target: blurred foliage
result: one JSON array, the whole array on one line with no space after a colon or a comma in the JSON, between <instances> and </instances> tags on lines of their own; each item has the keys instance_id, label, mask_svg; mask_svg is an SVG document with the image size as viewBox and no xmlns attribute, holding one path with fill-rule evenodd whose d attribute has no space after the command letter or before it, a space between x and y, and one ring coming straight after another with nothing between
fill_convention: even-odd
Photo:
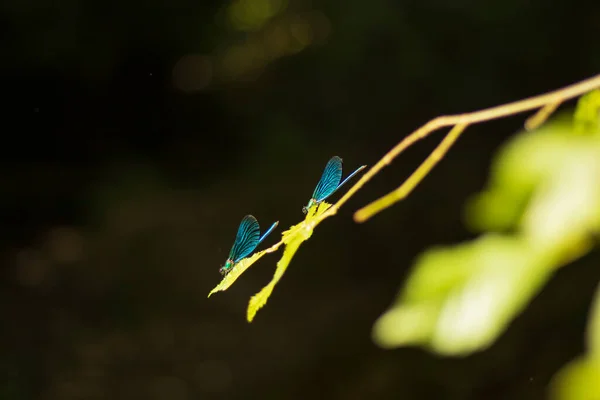
<instances>
[{"instance_id":1,"label":"blurred foliage","mask_svg":"<svg viewBox=\"0 0 600 400\"><path fill-rule=\"evenodd\" d=\"M590 135L599 134L600 126L599 118L600 110L600 90L595 90L580 98L577 108L574 115L575 131L580 134Z\"/></svg>"},{"instance_id":2,"label":"blurred foliage","mask_svg":"<svg viewBox=\"0 0 600 400\"><path fill-rule=\"evenodd\" d=\"M563 368L555 377L552 383L552 389L553 398L559 400L592 400L600 398L600 285L596 292L594 303L590 313L591 317L587 329L587 348L588 352L585 356L573 361Z\"/></svg>"},{"instance_id":3,"label":"blurred foliage","mask_svg":"<svg viewBox=\"0 0 600 400\"><path fill-rule=\"evenodd\" d=\"M594 91L580 98L573 118L559 117L533 132L521 132L501 149L493 163L488 187L468 202L466 209L467 226L484 232L481 237L466 243L429 249L417 258L413 269L396 302L375 324L373 333L375 342L382 347L396 347L408 345L419 345L443 355L466 355L489 347L540 290L557 269L586 254L593 248L595 236L600 233L600 91ZM572 400L600 398L600 365L595 354L600 335L600 315L596 305L588 333L588 339L591 355L570 365L558 379L558 398Z\"/></svg>"},{"instance_id":4,"label":"blurred foliage","mask_svg":"<svg viewBox=\"0 0 600 400\"><path fill-rule=\"evenodd\" d=\"M424 344L439 353L449 355L461 355L489 346L506 327L516 312L520 311L547 279L551 270L547 261L534 252L518 238L489 234L477 240L451 248L436 248L428 250L416 262L415 270L408 280L398 303L377 322L375 329L375 338L378 344L385 347L394 347L407 344Z\"/></svg>"}]
</instances>

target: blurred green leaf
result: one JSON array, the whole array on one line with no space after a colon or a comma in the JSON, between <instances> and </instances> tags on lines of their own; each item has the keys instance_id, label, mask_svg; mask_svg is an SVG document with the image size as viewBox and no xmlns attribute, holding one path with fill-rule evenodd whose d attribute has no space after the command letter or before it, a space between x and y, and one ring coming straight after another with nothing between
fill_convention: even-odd
<instances>
[{"instance_id":1,"label":"blurred green leaf","mask_svg":"<svg viewBox=\"0 0 600 400\"><path fill-rule=\"evenodd\" d=\"M466 207L466 222L473 228L488 232L473 241L450 247L433 248L424 252L418 259L397 301L375 324L373 334L375 342L382 347L420 345L444 355L465 355L489 347L538 292L556 269L588 252L593 245L593 234L600 232L600 135L579 133L596 133L600 117L600 92L593 92L580 100L574 122L564 116L532 132L522 132L504 146L494 160L487 189L473 198ZM558 392L566 393L561 399L599 399L600 395L585 397L594 390L577 392L577 384L597 375L600 362L589 363L586 359L585 364L575 364L560 381ZM600 306L596 306L588 335L591 349L597 349L600 341Z\"/></svg>"},{"instance_id":2,"label":"blurred green leaf","mask_svg":"<svg viewBox=\"0 0 600 400\"><path fill-rule=\"evenodd\" d=\"M600 231L600 141L584 141L580 143L571 143L565 146L565 150L570 152L563 156L559 168L538 187L522 219L521 228L531 242L546 248L554 247L558 249L563 248L593 232Z\"/></svg>"},{"instance_id":3,"label":"blurred green leaf","mask_svg":"<svg viewBox=\"0 0 600 400\"><path fill-rule=\"evenodd\" d=\"M600 360L600 285L596 291L594 302L590 312L590 320L589 325L587 329L587 343L588 349L591 353L593 357Z\"/></svg>"},{"instance_id":4,"label":"blurred green leaf","mask_svg":"<svg viewBox=\"0 0 600 400\"><path fill-rule=\"evenodd\" d=\"M574 115L574 122L575 132L579 134L600 135L600 90L595 90L583 96L579 99L576 111Z\"/></svg>"},{"instance_id":5,"label":"blurred green leaf","mask_svg":"<svg viewBox=\"0 0 600 400\"><path fill-rule=\"evenodd\" d=\"M597 287L594 302L590 312L590 319L587 329L587 339L586 337L587 354L573 361L563 368L559 372L553 379L551 387L551 392L555 400L595 400L600 398L600 286Z\"/></svg>"},{"instance_id":6,"label":"blurred green leaf","mask_svg":"<svg viewBox=\"0 0 600 400\"><path fill-rule=\"evenodd\" d=\"M587 358L580 358L570 363L565 367L556 375L551 384L551 398L555 400L595 400L600 399L600 364Z\"/></svg>"},{"instance_id":7,"label":"blurred green leaf","mask_svg":"<svg viewBox=\"0 0 600 400\"><path fill-rule=\"evenodd\" d=\"M570 127L565 122L551 129L543 127L536 131L522 133L510 141L500 149L492 164L489 184L487 189L477 196L467 204L466 216L467 224L477 230L500 230L513 228L518 224L524 207L537 185L557 168L565 151L565 147L573 138L563 132Z\"/></svg>"},{"instance_id":8,"label":"blurred green leaf","mask_svg":"<svg viewBox=\"0 0 600 400\"><path fill-rule=\"evenodd\" d=\"M398 302L378 320L374 329L374 339L381 347L393 347L415 344L424 344L440 354L455 355L466 354L489 346L538 291L553 271L550 260L534 251L524 242L516 238L489 233L477 240L454 247L432 249L424 253L417 261L413 272L399 298Z\"/></svg>"},{"instance_id":9,"label":"blurred green leaf","mask_svg":"<svg viewBox=\"0 0 600 400\"><path fill-rule=\"evenodd\" d=\"M600 179L600 137L573 135L573 126L564 120L559 120L536 131L521 133L501 149L493 164L488 188L469 202L466 208L466 223L472 228L478 230L495 230L522 229L535 241L548 242L547 245L554 244L579 232L596 230L600 225L600 189L598 183Z\"/></svg>"}]
</instances>

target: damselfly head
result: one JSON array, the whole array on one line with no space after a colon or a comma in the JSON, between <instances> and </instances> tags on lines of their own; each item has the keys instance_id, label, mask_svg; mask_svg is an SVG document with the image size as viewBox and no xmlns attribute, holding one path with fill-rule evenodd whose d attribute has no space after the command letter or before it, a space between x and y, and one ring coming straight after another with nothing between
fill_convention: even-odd
<instances>
[{"instance_id":1,"label":"damselfly head","mask_svg":"<svg viewBox=\"0 0 600 400\"><path fill-rule=\"evenodd\" d=\"M302 208L302 212L305 214L307 214L309 209L310 209L312 205L316 203L316 200L313 198L311 198L308 203L307 205Z\"/></svg>"},{"instance_id":2,"label":"damselfly head","mask_svg":"<svg viewBox=\"0 0 600 400\"><path fill-rule=\"evenodd\" d=\"M227 260L226 262L219 270L222 276L226 276L230 271L233 265L233 263L231 260Z\"/></svg>"}]
</instances>

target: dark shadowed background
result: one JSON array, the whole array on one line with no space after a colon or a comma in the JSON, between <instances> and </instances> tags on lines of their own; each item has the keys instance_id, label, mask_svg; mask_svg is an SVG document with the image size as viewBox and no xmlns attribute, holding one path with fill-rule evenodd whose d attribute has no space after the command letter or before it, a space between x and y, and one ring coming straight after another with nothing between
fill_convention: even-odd
<instances>
[{"instance_id":1,"label":"dark shadowed background","mask_svg":"<svg viewBox=\"0 0 600 400\"><path fill-rule=\"evenodd\" d=\"M264 228L279 219L278 232L303 219L301 208L307 202L328 159L335 154L344 158L345 174L362 164L372 165L404 136L436 115L472 111L548 91L597 74L600 69L600 6L590 1L408 1L205 0L138 1L4 0L0 10L2 143L0 147L0 399L175 399L543 399L552 374L583 350L584 330L591 297L600 276L597 252L562 270L491 349L466 358L442 358L419 349L381 350L371 342L371 325L393 300L415 256L431 245L456 243L474 236L462 226L462 204L484 185L491 159L499 145L522 128L526 115L472 127L411 197L361 226L351 221L353 211L399 185L442 137L439 133L415 146L360 191L335 218L327 219L301 248L264 309L250 325L244 319L249 298L270 281L278 256L265 256L226 292L205 298L220 279L218 268L226 259L239 222L245 214L254 214ZM279 232L265 241L274 244Z\"/></svg>"}]
</instances>

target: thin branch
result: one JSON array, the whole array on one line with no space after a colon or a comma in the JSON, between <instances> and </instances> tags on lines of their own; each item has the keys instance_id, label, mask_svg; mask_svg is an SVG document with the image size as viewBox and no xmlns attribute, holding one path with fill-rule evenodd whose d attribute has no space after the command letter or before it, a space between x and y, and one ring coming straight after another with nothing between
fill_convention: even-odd
<instances>
[{"instance_id":1,"label":"thin branch","mask_svg":"<svg viewBox=\"0 0 600 400\"><path fill-rule=\"evenodd\" d=\"M526 120L525 125L526 130L530 131L536 129L543 124L554 111L560 106L561 102L559 101L554 103L550 103L541 108L531 117Z\"/></svg>"},{"instance_id":2,"label":"thin branch","mask_svg":"<svg viewBox=\"0 0 600 400\"><path fill-rule=\"evenodd\" d=\"M433 168L445 155L458 138L463 131L467 128L468 124L460 124L454 126L431 154L427 158L400 187L363 208L355 213L355 220L358 222L363 222L378 212L405 198L416 186Z\"/></svg>"},{"instance_id":3,"label":"thin branch","mask_svg":"<svg viewBox=\"0 0 600 400\"><path fill-rule=\"evenodd\" d=\"M403 151L419 140L424 138L433 132L443 127L463 125L465 126L501 118L536 109L543 108L533 117L532 127L536 123L540 124L562 103L572 98L579 96L596 88L600 88L600 74L591 78L555 91L499 106L469 113L437 117L427 123L402 140L376 163L370 170L365 173L337 204L330 208L327 213L323 214L322 219L334 214L338 208L375 175ZM363 222L401 199L398 194L408 189L412 190L429 171L428 169L425 174L416 176L408 187L404 184L389 194L359 210L354 215L355 222ZM416 172L409 179L414 178ZM442 156L446 153L442 151ZM435 165L435 161L431 166Z\"/></svg>"}]
</instances>

